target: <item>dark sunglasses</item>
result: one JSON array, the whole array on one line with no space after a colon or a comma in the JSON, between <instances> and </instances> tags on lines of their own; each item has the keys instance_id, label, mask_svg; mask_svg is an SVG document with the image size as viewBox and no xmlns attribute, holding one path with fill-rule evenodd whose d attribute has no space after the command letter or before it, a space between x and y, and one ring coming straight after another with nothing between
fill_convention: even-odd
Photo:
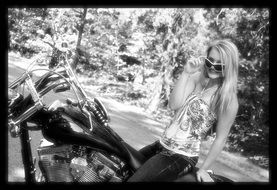
<instances>
[{"instance_id":1,"label":"dark sunglasses","mask_svg":"<svg viewBox=\"0 0 277 190\"><path fill-rule=\"evenodd\" d=\"M224 64L223 66L221 62L214 62L213 63L214 59L210 57L206 57L208 58L205 58L205 65L209 68L211 68L212 67L214 71L218 72L222 72L224 68Z\"/></svg>"}]
</instances>

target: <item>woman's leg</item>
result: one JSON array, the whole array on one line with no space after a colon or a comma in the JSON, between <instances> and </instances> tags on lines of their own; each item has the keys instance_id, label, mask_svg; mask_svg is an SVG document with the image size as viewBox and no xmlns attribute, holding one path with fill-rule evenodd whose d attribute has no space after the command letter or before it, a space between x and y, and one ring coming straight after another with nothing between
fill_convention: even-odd
<instances>
[{"instance_id":1,"label":"woman's leg","mask_svg":"<svg viewBox=\"0 0 277 190\"><path fill-rule=\"evenodd\" d=\"M139 150L140 153L143 154L146 159L149 159L150 158L161 151L162 148L159 142L159 140L158 140L153 143L146 146Z\"/></svg>"},{"instance_id":2,"label":"woman's leg","mask_svg":"<svg viewBox=\"0 0 277 190\"><path fill-rule=\"evenodd\" d=\"M156 181L174 181L183 170L185 168L190 164L187 160L183 159L182 156L174 154L175 155L166 155L159 153L161 154L157 154L149 159L146 163L142 165L134 175L129 178L128 182L135 182Z\"/></svg>"}]
</instances>

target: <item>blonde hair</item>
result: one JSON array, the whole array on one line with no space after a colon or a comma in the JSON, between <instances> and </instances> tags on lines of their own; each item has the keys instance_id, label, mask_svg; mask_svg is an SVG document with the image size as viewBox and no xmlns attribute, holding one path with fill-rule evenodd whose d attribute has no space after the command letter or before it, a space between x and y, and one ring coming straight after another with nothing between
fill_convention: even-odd
<instances>
[{"instance_id":1,"label":"blonde hair","mask_svg":"<svg viewBox=\"0 0 277 190\"><path fill-rule=\"evenodd\" d=\"M236 45L229 40L227 39L223 39L225 40L218 40L212 43L207 49L207 57L212 49L215 48L220 54L221 61L224 65L223 76L222 82L216 94L215 103L215 109L216 113L224 113L232 100L234 93L236 96L237 92L238 70L239 57L239 53L237 48Z\"/></svg>"}]
</instances>

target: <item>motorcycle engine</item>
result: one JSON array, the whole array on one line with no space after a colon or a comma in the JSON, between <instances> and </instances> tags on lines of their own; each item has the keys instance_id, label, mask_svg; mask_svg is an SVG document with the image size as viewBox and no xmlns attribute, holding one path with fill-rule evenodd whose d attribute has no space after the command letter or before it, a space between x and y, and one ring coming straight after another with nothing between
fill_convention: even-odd
<instances>
[{"instance_id":1,"label":"motorcycle engine","mask_svg":"<svg viewBox=\"0 0 277 190\"><path fill-rule=\"evenodd\" d=\"M106 156L99 152L95 151L87 152L86 147L75 146L71 145L63 145L57 146L43 138L38 149L39 161L38 161L40 169L42 173L45 177L47 182L120 182L124 180L126 173L127 172L123 172L124 163L120 161L117 157L113 156Z\"/></svg>"}]
</instances>

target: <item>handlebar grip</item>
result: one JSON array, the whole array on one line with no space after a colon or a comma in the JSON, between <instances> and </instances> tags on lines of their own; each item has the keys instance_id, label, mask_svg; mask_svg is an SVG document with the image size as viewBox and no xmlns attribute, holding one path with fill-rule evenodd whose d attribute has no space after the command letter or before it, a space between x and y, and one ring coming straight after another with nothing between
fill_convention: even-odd
<instances>
[{"instance_id":1,"label":"handlebar grip","mask_svg":"<svg viewBox=\"0 0 277 190\"><path fill-rule=\"evenodd\" d=\"M14 122L15 125L17 125L29 118L31 116L43 107L43 105L39 102L38 102L33 106L31 107L22 114L17 118L16 119Z\"/></svg>"}]
</instances>

